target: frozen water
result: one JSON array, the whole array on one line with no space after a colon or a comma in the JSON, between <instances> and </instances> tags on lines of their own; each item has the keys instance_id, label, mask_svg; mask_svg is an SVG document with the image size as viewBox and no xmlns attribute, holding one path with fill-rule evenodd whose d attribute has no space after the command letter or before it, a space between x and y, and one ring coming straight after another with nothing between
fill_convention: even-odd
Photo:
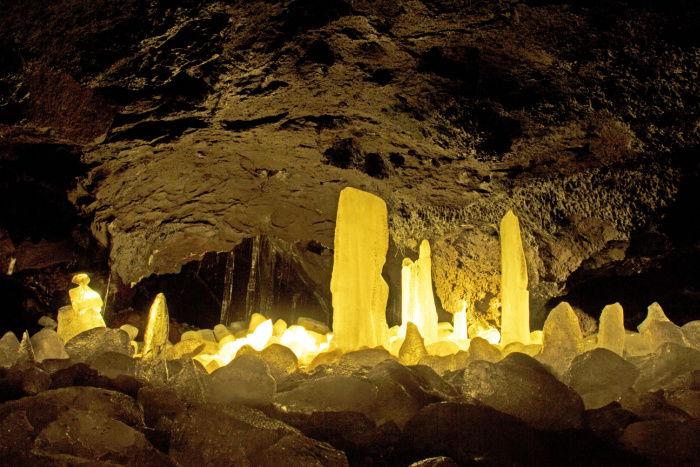
<instances>
[{"instance_id":1,"label":"frozen water","mask_svg":"<svg viewBox=\"0 0 700 467\"><path fill-rule=\"evenodd\" d=\"M422 337L416 325L412 322L408 322L406 328L406 336L399 350L399 359L403 364L408 365L416 364L424 357L428 354Z\"/></svg>"},{"instance_id":2,"label":"frozen water","mask_svg":"<svg viewBox=\"0 0 700 467\"><path fill-rule=\"evenodd\" d=\"M303 327L309 331L312 331L321 334L326 334L330 332L330 330L326 324L317 320L311 318L305 317L299 317L296 324Z\"/></svg>"},{"instance_id":3,"label":"frozen water","mask_svg":"<svg viewBox=\"0 0 700 467\"><path fill-rule=\"evenodd\" d=\"M470 361L475 361L480 360L490 362L496 362L502 359L502 353L498 347L489 343L486 339L479 337L475 337L470 341L469 354Z\"/></svg>"},{"instance_id":4,"label":"frozen water","mask_svg":"<svg viewBox=\"0 0 700 467\"><path fill-rule=\"evenodd\" d=\"M0 340L0 367L8 367L13 365L17 359L18 350L20 345L19 341L13 332L7 331Z\"/></svg>"},{"instance_id":5,"label":"frozen water","mask_svg":"<svg viewBox=\"0 0 700 467\"><path fill-rule=\"evenodd\" d=\"M36 361L32 344L29 335L27 331L25 331L22 336L17 352L16 363L20 364L24 364L28 363L32 364Z\"/></svg>"},{"instance_id":6,"label":"frozen water","mask_svg":"<svg viewBox=\"0 0 700 467\"><path fill-rule=\"evenodd\" d=\"M583 336L579 324L579 320L570 305L566 302L562 302L553 309L546 318L543 329L543 350L536 358L551 369L558 376L563 374L568 368L571 362L583 349Z\"/></svg>"},{"instance_id":7,"label":"frozen water","mask_svg":"<svg viewBox=\"0 0 700 467\"><path fill-rule=\"evenodd\" d=\"M623 355L625 358L638 357L650 354L651 350L649 343L642 334L630 331L626 331L624 352Z\"/></svg>"},{"instance_id":8,"label":"frozen water","mask_svg":"<svg viewBox=\"0 0 700 467\"><path fill-rule=\"evenodd\" d=\"M388 286L382 277L382 269L385 262L389 239L386 204L380 197L348 186L341 191L338 206L334 242L334 257L331 284L334 341L338 348L344 351L354 350L365 346L370 348L387 345L388 331L385 314L388 295Z\"/></svg>"},{"instance_id":9,"label":"frozen water","mask_svg":"<svg viewBox=\"0 0 700 467\"><path fill-rule=\"evenodd\" d=\"M597 343L598 347L605 348L622 357L625 344L625 333L623 308L618 302L610 305L605 306L601 313L600 320Z\"/></svg>"},{"instance_id":10,"label":"frozen water","mask_svg":"<svg viewBox=\"0 0 700 467\"><path fill-rule=\"evenodd\" d=\"M402 325L404 329L408 322L412 322L417 326L427 345L434 343L438 338L438 319L434 299L431 272L430 246L427 240L423 240L420 245L419 258L414 262L407 258L403 260L401 273L402 283L401 291L402 295Z\"/></svg>"},{"instance_id":11,"label":"frozen water","mask_svg":"<svg viewBox=\"0 0 700 467\"><path fill-rule=\"evenodd\" d=\"M53 330L56 330L57 326L57 322L52 318L49 316L44 315L38 320L38 324L43 327L49 328Z\"/></svg>"},{"instance_id":12,"label":"frozen water","mask_svg":"<svg viewBox=\"0 0 700 467\"><path fill-rule=\"evenodd\" d=\"M644 333L647 328L651 322L655 321L670 322L670 320L666 316L658 302L655 302L648 306L647 311L647 315L644 321L638 325L637 329L640 333Z\"/></svg>"},{"instance_id":13,"label":"frozen water","mask_svg":"<svg viewBox=\"0 0 700 467\"><path fill-rule=\"evenodd\" d=\"M213 331L216 341L219 342L225 337L230 336L232 335L229 329L225 325L221 324L217 324L213 329Z\"/></svg>"},{"instance_id":14,"label":"frozen water","mask_svg":"<svg viewBox=\"0 0 700 467\"><path fill-rule=\"evenodd\" d=\"M208 329L198 329L200 330L196 331L197 338L203 341L214 342L216 344L217 340L213 331L214 330Z\"/></svg>"},{"instance_id":15,"label":"frozen water","mask_svg":"<svg viewBox=\"0 0 700 467\"><path fill-rule=\"evenodd\" d=\"M280 319L276 320L273 326L273 336L277 337L281 337L287 329L288 327L287 323L283 319Z\"/></svg>"},{"instance_id":16,"label":"frozen water","mask_svg":"<svg viewBox=\"0 0 700 467\"><path fill-rule=\"evenodd\" d=\"M48 328L44 328L32 336L31 341L37 363L47 359L67 359L69 357L65 350L63 341L54 330Z\"/></svg>"},{"instance_id":17,"label":"frozen water","mask_svg":"<svg viewBox=\"0 0 700 467\"><path fill-rule=\"evenodd\" d=\"M129 335L130 340L136 340L137 336L138 336L139 330L138 328L132 325L128 324L123 325L118 328L122 330L125 332Z\"/></svg>"},{"instance_id":18,"label":"frozen water","mask_svg":"<svg viewBox=\"0 0 700 467\"><path fill-rule=\"evenodd\" d=\"M501 336L501 341L504 346L512 342L520 342L526 345L529 344L529 300L527 267L522 243L518 218L514 215L512 211L508 211L501 220L500 228L501 250Z\"/></svg>"},{"instance_id":19,"label":"frozen water","mask_svg":"<svg viewBox=\"0 0 700 467\"><path fill-rule=\"evenodd\" d=\"M696 370L700 370L700 351L693 349L679 346L671 343L661 345L654 354L649 356L639 364L640 374L634 386L635 391L640 392L654 391L665 388L672 383L674 379L683 374Z\"/></svg>"},{"instance_id":20,"label":"frozen water","mask_svg":"<svg viewBox=\"0 0 700 467\"><path fill-rule=\"evenodd\" d=\"M649 347L650 351L654 352L662 345L666 343L672 343L683 346L687 346L682 330L668 319L659 304L655 302L648 307L647 317L637 328L646 341Z\"/></svg>"},{"instance_id":21,"label":"frozen water","mask_svg":"<svg viewBox=\"0 0 700 467\"><path fill-rule=\"evenodd\" d=\"M700 320L696 320L687 323L681 328L685 338L688 345L700 351Z\"/></svg>"},{"instance_id":22,"label":"frozen water","mask_svg":"<svg viewBox=\"0 0 700 467\"><path fill-rule=\"evenodd\" d=\"M460 349L457 344L451 341L444 341L439 341L432 344L427 347L427 352L432 355L442 356L446 356L456 354Z\"/></svg>"},{"instance_id":23,"label":"frozen water","mask_svg":"<svg viewBox=\"0 0 700 467\"><path fill-rule=\"evenodd\" d=\"M143 347L141 353L144 358L154 358L160 355L165 349L168 343L169 329L169 314L164 294L158 293L149 311L148 320L144 333L144 338Z\"/></svg>"},{"instance_id":24,"label":"frozen water","mask_svg":"<svg viewBox=\"0 0 700 467\"><path fill-rule=\"evenodd\" d=\"M616 400L629 388L633 385L639 374L639 370L616 353L604 348L598 348L579 355L573 360L571 366L561 380L567 384L575 390L582 398L586 409L594 409L602 407Z\"/></svg>"},{"instance_id":25,"label":"frozen water","mask_svg":"<svg viewBox=\"0 0 700 467\"><path fill-rule=\"evenodd\" d=\"M57 334L66 342L82 332L91 329L100 327L104 329L105 325L102 315L93 310L89 310L84 313L77 311L71 306L67 306L59 309L58 314Z\"/></svg>"},{"instance_id":26,"label":"frozen water","mask_svg":"<svg viewBox=\"0 0 700 467\"><path fill-rule=\"evenodd\" d=\"M235 403L261 406L270 404L276 389L276 384L274 379L271 375L267 365L262 359L252 354L246 354L238 356L228 364L212 372L208 378L208 401L218 403Z\"/></svg>"}]
</instances>

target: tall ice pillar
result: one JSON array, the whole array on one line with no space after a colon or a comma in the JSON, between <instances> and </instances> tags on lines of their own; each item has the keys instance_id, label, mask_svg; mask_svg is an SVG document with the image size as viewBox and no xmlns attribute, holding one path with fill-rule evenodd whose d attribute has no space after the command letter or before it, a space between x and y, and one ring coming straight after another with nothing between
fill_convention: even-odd
<instances>
[{"instance_id":1,"label":"tall ice pillar","mask_svg":"<svg viewBox=\"0 0 700 467\"><path fill-rule=\"evenodd\" d=\"M336 220L334 247L334 261L330 287L332 296L334 341L339 349L347 351L364 347L388 346L388 328L385 315L388 296L388 286L381 275L388 248L388 235L387 208L385 202L379 197L357 189L349 187L341 190Z\"/></svg>"},{"instance_id":2,"label":"tall ice pillar","mask_svg":"<svg viewBox=\"0 0 700 467\"><path fill-rule=\"evenodd\" d=\"M431 270L431 252L428 240L423 240L420 245L419 258L414 262L407 258L403 259L402 268L402 330L404 334L408 322L413 322L417 327L426 344L429 345L437 341L438 321L433 292Z\"/></svg>"},{"instance_id":3,"label":"tall ice pillar","mask_svg":"<svg viewBox=\"0 0 700 467\"><path fill-rule=\"evenodd\" d=\"M529 294L527 288L528 282L527 269L520 231L518 218L509 210L502 219L500 226L501 252L501 343L504 346L512 342L519 342L528 346L530 333L529 322Z\"/></svg>"}]
</instances>

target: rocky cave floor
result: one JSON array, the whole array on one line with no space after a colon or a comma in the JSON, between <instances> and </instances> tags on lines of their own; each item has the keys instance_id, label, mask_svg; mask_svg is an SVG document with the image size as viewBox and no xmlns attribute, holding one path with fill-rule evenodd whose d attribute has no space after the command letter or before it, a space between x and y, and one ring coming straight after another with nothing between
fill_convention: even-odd
<instances>
[{"instance_id":1,"label":"rocky cave floor","mask_svg":"<svg viewBox=\"0 0 700 467\"><path fill-rule=\"evenodd\" d=\"M596 349L580 355L562 378L577 389L591 409L585 410L581 396L533 358L518 352L503 357L485 341L452 358L429 357L417 365L402 364L382 349L367 349L341 354L323 354L302 370L291 350L275 344L259 352L245 347L229 364L209 374L185 353L194 346L177 345L157 359L133 359L128 335L119 329L95 328L74 336L65 346L65 359L47 358L47 348L37 336L12 345L6 335L0 343L0 462L4 465L183 465L395 466L512 465L697 465L700 461L700 351L671 344L660 345L653 358L624 359L605 349ZM204 343L188 340L200 349Z\"/></svg>"}]
</instances>

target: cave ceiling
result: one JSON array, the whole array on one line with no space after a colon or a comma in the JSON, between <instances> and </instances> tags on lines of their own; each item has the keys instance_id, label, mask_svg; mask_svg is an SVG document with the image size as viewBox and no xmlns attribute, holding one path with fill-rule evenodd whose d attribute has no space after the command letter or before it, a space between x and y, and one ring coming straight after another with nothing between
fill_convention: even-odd
<instances>
[{"instance_id":1,"label":"cave ceiling","mask_svg":"<svg viewBox=\"0 0 700 467\"><path fill-rule=\"evenodd\" d=\"M601 278L666 276L689 262L674 290L697 302L697 283L687 277L698 269L698 242L687 210L694 207L698 177L698 7L688 2L592 2L411 0L161 1L65 1L1 2L0 43L5 51L0 61L0 159L8 169L32 173L37 186L48 187L74 208L92 242L106 249L111 270L127 285L154 274L173 273L208 252L228 252L246 238L262 235L284 243L318 289L328 289L338 193L349 185L385 198L390 212L391 245L387 268L417 254L417 246L424 237L432 242L435 291L444 309L454 312L458 300L485 301L499 292L498 220L510 208L521 218L533 300L541 304ZM21 177L5 177L3 215L4 260L26 240L64 241L41 228L20 230L18 218L37 212L24 201L8 201ZM35 166L56 167L40 177L33 172Z\"/></svg>"}]
</instances>

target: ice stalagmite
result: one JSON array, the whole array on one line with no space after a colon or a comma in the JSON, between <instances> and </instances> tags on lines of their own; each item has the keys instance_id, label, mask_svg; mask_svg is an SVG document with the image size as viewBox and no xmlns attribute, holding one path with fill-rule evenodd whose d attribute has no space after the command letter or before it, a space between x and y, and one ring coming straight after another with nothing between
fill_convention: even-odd
<instances>
[{"instance_id":1,"label":"ice stalagmite","mask_svg":"<svg viewBox=\"0 0 700 467\"><path fill-rule=\"evenodd\" d=\"M165 297L162 293L158 293L150 309L146 328L144 334L144 341L142 354L144 358L155 357L165 350L168 341L169 329L169 316Z\"/></svg>"},{"instance_id":2,"label":"ice stalagmite","mask_svg":"<svg viewBox=\"0 0 700 467\"><path fill-rule=\"evenodd\" d=\"M453 322L454 336L456 340L462 341L466 341L468 338L467 313L467 301L461 301L461 307L460 311L454 313L453 318Z\"/></svg>"},{"instance_id":3,"label":"ice stalagmite","mask_svg":"<svg viewBox=\"0 0 700 467\"><path fill-rule=\"evenodd\" d=\"M500 225L501 253L501 344L504 346L512 342L519 342L528 346L530 333L529 322L529 301L527 268L522 243L518 218L514 215L512 211L508 211L503 218Z\"/></svg>"},{"instance_id":4,"label":"ice stalagmite","mask_svg":"<svg viewBox=\"0 0 700 467\"><path fill-rule=\"evenodd\" d=\"M550 367L557 376L561 376L568 368L573 359L583 351L583 336L577 316L571 307L567 302L562 302L550 312L545 321L543 329L543 350L536 358L542 363Z\"/></svg>"},{"instance_id":5,"label":"ice stalagmite","mask_svg":"<svg viewBox=\"0 0 700 467\"><path fill-rule=\"evenodd\" d=\"M388 296L388 286L381 275L388 248L387 206L382 199L372 194L349 187L341 190L337 213L334 246L334 260L331 283L334 341L339 349L348 351L364 347L388 346L388 330L385 313Z\"/></svg>"},{"instance_id":6,"label":"ice stalagmite","mask_svg":"<svg viewBox=\"0 0 700 467\"><path fill-rule=\"evenodd\" d=\"M102 311L103 301L99 294L88 286L90 279L87 274L81 273L76 275L72 278L72 282L78 286L69 290L69 295L71 302L71 307L64 307L59 310L57 332L60 337L66 342L81 332L98 327L105 327L105 323L101 313Z\"/></svg>"},{"instance_id":7,"label":"ice stalagmite","mask_svg":"<svg viewBox=\"0 0 700 467\"><path fill-rule=\"evenodd\" d=\"M432 287L430 246L427 240L423 240L420 245L419 258L414 262L407 258L403 259L402 268L402 326L404 334L407 322L413 322L417 327L427 346L438 340L438 320Z\"/></svg>"},{"instance_id":8,"label":"ice stalagmite","mask_svg":"<svg viewBox=\"0 0 700 467\"><path fill-rule=\"evenodd\" d=\"M605 348L612 351L621 356L624 350L625 338L624 318L622 306L618 303L605 306L601 313L599 324L598 341L598 347Z\"/></svg>"}]
</instances>

